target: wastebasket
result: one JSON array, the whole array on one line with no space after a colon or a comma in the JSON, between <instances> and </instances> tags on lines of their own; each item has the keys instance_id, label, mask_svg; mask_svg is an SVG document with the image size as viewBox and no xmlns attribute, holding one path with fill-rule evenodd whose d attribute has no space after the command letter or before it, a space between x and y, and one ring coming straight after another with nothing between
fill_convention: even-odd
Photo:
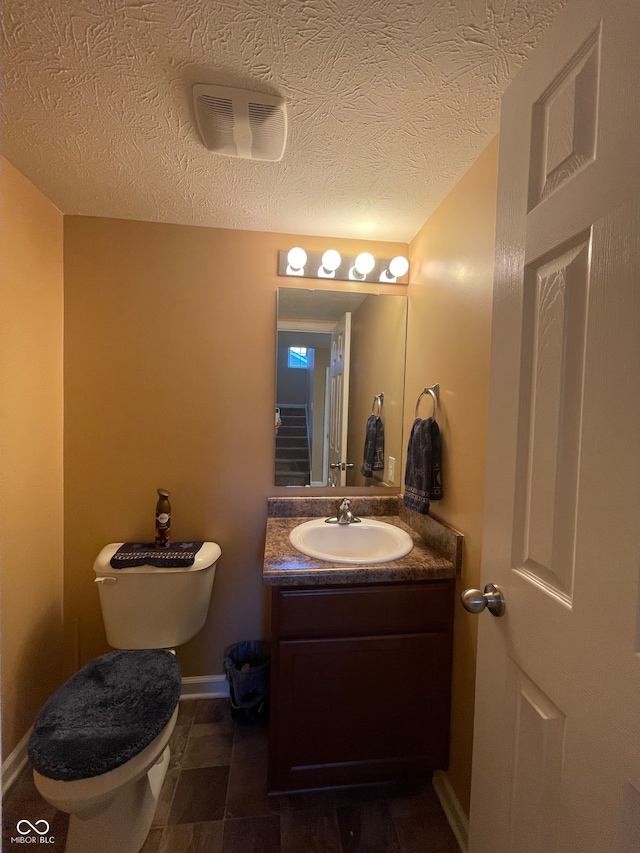
<instances>
[{"instance_id":1,"label":"wastebasket","mask_svg":"<svg viewBox=\"0 0 640 853\"><path fill-rule=\"evenodd\" d=\"M228 651L224 664L225 677L229 683L229 694L232 718L238 723L255 723L268 720L269 705L270 647L268 643L260 641L245 641L232 646Z\"/></svg>"}]
</instances>

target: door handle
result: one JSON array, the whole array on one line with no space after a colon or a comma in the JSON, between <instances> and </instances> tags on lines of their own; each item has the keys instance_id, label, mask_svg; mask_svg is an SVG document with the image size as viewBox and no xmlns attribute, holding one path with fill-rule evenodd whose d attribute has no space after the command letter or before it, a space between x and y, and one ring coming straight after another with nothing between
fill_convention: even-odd
<instances>
[{"instance_id":1,"label":"door handle","mask_svg":"<svg viewBox=\"0 0 640 853\"><path fill-rule=\"evenodd\" d=\"M489 584L484 587L484 593L477 589L468 589L463 591L461 595L461 600L464 607L467 611L476 614L482 612L486 607L493 616L500 617L504 615L506 605L503 595L499 587L493 584Z\"/></svg>"},{"instance_id":2,"label":"door handle","mask_svg":"<svg viewBox=\"0 0 640 853\"><path fill-rule=\"evenodd\" d=\"M329 466L330 469L338 469L345 470L354 468L354 463L334 462L336 463L330 463Z\"/></svg>"}]
</instances>

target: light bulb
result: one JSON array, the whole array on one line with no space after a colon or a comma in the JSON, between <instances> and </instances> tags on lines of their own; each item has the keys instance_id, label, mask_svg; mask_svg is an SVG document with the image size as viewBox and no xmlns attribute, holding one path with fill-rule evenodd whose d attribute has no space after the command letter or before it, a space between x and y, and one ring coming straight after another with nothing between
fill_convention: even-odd
<instances>
[{"instance_id":1,"label":"light bulb","mask_svg":"<svg viewBox=\"0 0 640 853\"><path fill-rule=\"evenodd\" d=\"M370 253L364 252L356 256L355 265L356 271L361 275L366 275L373 270L375 263L375 258Z\"/></svg>"},{"instance_id":2,"label":"light bulb","mask_svg":"<svg viewBox=\"0 0 640 853\"><path fill-rule=\"evenodd\" d=\"M404 256L396 256L389 262L389 271L393 277L401 277L405 275L409 268L409 262Z\"/></svg>"},{"instance_id":3,"label":"light bulb","mask_svg":"<svg viewBox=\"0 0 640 853\"><path fill-rule=\"evenodd\" d=\"M295 247L290 249L287 256L287 260L290 267L294 270L298 270L303 269L307 261L307 254L303 248Z\"/></svg>"},{"instance_id":4,"label":"light bulb","mask_svg":"<svg viewBox=\"0 0 640 853\"><path fill-rule=\"evenodd\" d=\"M342 262L341 254L337 250L329 249L322 254L322 265L327 271L334 272L338 269Z\"/></svg>"},{"instance_id":5,"label":"light bulb","mask_svg":"<svg viewBox=\"0 0 640 853\"><path fill-rule=\"evenodd\" d=\"M316 274L318 278L329 278L333 279L336 275L336 271L341 264L342 260L340 253L331 249L324 252L322 256L321 263Z\"/></svg>"}]
</instances>

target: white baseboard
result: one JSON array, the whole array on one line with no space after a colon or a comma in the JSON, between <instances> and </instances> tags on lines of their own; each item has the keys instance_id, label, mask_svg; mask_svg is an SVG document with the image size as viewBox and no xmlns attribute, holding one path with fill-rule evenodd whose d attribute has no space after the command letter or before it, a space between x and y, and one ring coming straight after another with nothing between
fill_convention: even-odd
<instances>
[{"instance_id":1,"label":"white baseboard","mask_svg":"<svg viewBox=\"0 0 640 853\"><path fill-rule=\"evenodd\" d=\"M469 825L468 817L462 807L449 780L448 775L443 771L439 770L434 772L432 781L433 787L440 801L441 805L462 852L467 853Z\"/></svg>"},{"instance_id":2,"label":"white baseboard","mask_svg":"<svg viewBox=\"0 0 640 853\"><path fill-rule=\"evenodd\" d=\"M181 700L188 700L208 698L228 698L229 694L229 686L224 675L214 675L210 676L183 677L182 680Z\"/></svg>"},{"instance_id":3,"label":"white baseboard","mask_svg":"<svg viewBox=\"0 0 640 853\"><path fill-rule=\"evenodd\" d=\"M31 727L7 758L2 764L2 797L4 798L15 782L20 773L27 763L27 745L32 730Z\"/></svg>"}]
</instances>

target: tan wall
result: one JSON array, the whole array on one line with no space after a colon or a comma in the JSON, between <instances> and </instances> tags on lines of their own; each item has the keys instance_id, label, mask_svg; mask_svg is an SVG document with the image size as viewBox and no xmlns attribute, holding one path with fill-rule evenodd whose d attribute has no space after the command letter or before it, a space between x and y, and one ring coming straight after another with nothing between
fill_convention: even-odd
<instances>
[{"instance_id":1,"label":"tan wall","mask_svg":"<svg viewBox=\"0 0 640 853\"><path fill-rule=\"evenodd\" d=\"M65 533L66 553L65 598L71 669L107 650L92 572L93 558L105 543L151 538L157 487L171 491L174 539L211 538L222 547L208 622L202 632L178 653L186 676L221 673L224 649L236 641L261 637L267 632L265 591L261 579L267 496L280 492L273 485L276 321L276 290L279 285L309 287L309 282L277 277L277 251L300 242L309 251L323 251L329 244L350 255L365 250L386 258L406 251L406 245L316 238L82 217L65 217ZM369 288L397 293L397 285ZM335 289L335 283L313 282L314 286ZM345 284L346 289L368 290L358 285Z\"/></svg>"},{"instance_id":2,"label":"tan wall","mask_svg":"<svg viewBox=\"0 0 640 853\"><path fill-rule=\"evenodd\" d=\"M443 477L445 498L432 506L431 513L465 534L464 572L457 588L479 585L483 506L494 249L495 211L498 156L498 142L496 137L426 223L410 244L409 320L405 402L405 432L408 437L418 395L424 387L439 381L441 393L440 424L443 434ZM469 808L474 701L477 616L469 615L457 604L455 620L450 780L464 809ZM431 413L430 400L422 398L420 413L425 418Z\"/></svg>"},{"instance_id":3,"label":"tan wall","mask_svg":"<svg viewBox=\"0 0 640 853\"><path fill-rule=\"evenodd\" d=\"M347 483L355 485L367 485L376 481L389 484L388 473L388 458L392 455L396 460L395 486L399 486L402 455L402 413L404 386L405 360L404 346L381 346L381 342L404 340L406 334L407 306L405 297L392 300L366 299L352 316L351 359L349 401L348 444L349 458L356 466L347 474ZM374 395L384 392L384 399L380 414L385 430L385 471L374 472L373 478L365 478L360 471L363 460L366 423L372 412ZM406 291L402 288L402 297Z\"/></svg>"},{"instance_id":4,"label":"tan wall","mask_svg":"<svg viewBox=\"0 0 640 853\"><path fill-rule=\"evenodd\" d=\"M39 707L61 681L60 653L62 642L63 545L63 367L63 216L15 167L0 159L0 256L2 260L0 295L2 330L0 337L0 537L2 632L2 755L5 760L29 728Z\"/></svg>"}]
</instances>

